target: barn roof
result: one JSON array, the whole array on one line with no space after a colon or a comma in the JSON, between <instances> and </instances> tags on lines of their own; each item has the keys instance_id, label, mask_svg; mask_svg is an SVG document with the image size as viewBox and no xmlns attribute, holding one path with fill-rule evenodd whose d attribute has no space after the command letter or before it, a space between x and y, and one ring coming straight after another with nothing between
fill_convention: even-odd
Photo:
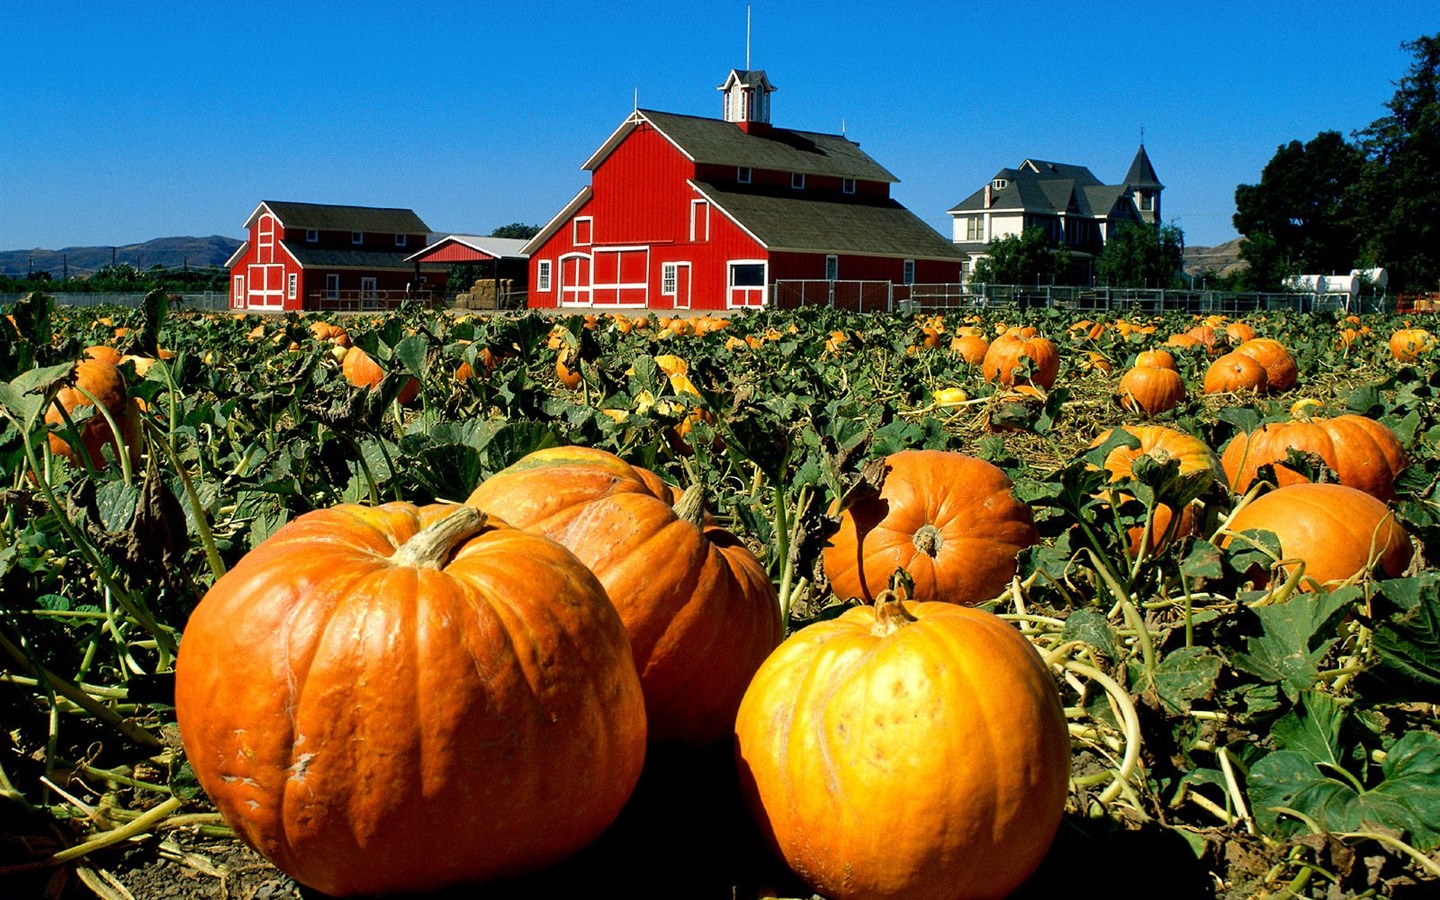
<instances>
[{"instance_id":1,"label":"barn roof","mask_svg":"<svg viewBox=\"0 0 1440 900\"><path fill-rule=\"evenodd\" d=\"M451 245L460 245L476 252L478 259L526 259L529 255L523 251L528 239L499 238L487 236L460 234L448 234L431 243L423 249L407 257L407 261L416 262L424 262L439 249Z\"/></svg>"},{"instance_id":2,"label":"barn roof","mask_svg":"<svg viewBox=\"0 0 1440 900\"><path fill-rule=\"evenodd\" d=\"M891 183L899 180L861 150L859 145L841 135L799 131L773 127L747 133L735 123L716 119L636 109L581 168L592 171L635 129L644 125L652 126L695 163L733 166Z\"/></svg>"},{"instance_id":3,"label":"barn roof","mask_svg":"<svg viewBox=\"0 0 1440 900\"><path fill-rule=\"evenodd\" d=\"M801 198L790 192L737 191L712 182L693 182L696 189L770 251L820 252L928 259L959 260L966 257L955 245L896 201L886 199L870 203L848 199Z\"/></svg>"},{"instance_id":4,"label":"barn roof","mask_svg":"<svg viewBox=\"0 0 1440 900\"><path fill-rule=\"evenodd\" d=\"M249 228L261 211L266 208L277 217L283 227L323 230L356 231L404 234L429 233L430 229L411 209L386 208L277 201L262 201L246 221L245 227Z\"/></svg>"}]
</instances>

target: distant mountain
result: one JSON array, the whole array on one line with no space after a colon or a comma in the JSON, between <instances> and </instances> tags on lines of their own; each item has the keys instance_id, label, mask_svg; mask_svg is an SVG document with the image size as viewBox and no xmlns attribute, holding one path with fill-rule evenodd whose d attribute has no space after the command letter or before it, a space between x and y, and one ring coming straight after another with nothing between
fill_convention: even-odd
<instances>
[{"instance_id":1,"label":"distant mountain","mask_svg":"<svg viewBox=\"0 0 1440 900\"><path fill-rule=\"evenodd\" d=\"M21 278L32 272L48 271L54 279L62 279L68 273L71 277L88 275L111 263L128 263L140 269L148 269L158 264L167 268L201 268L222 266L240 245L240 240L217 235L206 237L171 237L154 239L143 243L115 246L66 247L59 250L40 249L0 251L0 274Z\"/></svg>"},{"instance_id":2,"label":"distant mountain","mask_svg":"<svg viewBox=\"0 0 1440 900\"><path fill-rule=\"evenodd\" d=\"M1183 261L1183 269L1187 274L1196 275L1207 271L1222 275L1233 274L1234 267L1244 265L1240 257L1240 248L1243 238L1236 238L1221 244L1209 247L1185 247Z\"/></svg>"}]
</instances>

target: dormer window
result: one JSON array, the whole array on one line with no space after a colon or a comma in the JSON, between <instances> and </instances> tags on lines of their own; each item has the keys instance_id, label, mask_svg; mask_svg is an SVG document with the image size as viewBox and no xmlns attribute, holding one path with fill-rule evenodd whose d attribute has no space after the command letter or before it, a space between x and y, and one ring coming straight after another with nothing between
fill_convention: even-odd
<instances>
[{"instance_id":1,"label":"dormer window","mask_svg":"<svg viewBox=\"0 0 1440 900\"><path fill-rule=\"evenodd\" d=\"M854 178L842 178L842 193L847 194L856 194L856 183Z\"/></svg>"},{"instance_id":2,"label":"dormer window","mask_svg":"<svg viewBox=\"0 0 1440 900\"><path fill-rule=\"evenodd\" d=\"M305 237L306 242L311 243L316 243L319 239L319 233L318 229L307 229Z\"/></svg>"},{"instance_id":3,"label":"dormer window","mask_svg":"<svg viewBox=\"0 0 1440 900\"><path fill-rule=\"evenodd\" d=\"M1005 189L1008 185L1007 179L1001 178L997 178L992 181L992 188L997 191Z\"/></svg>"},{"instance_id":4,"label":"dormer window","mask_svg":"<svg viewBox=\"0 0 1440 900\"><path fill-rule=\"evenodd\" d=\"M739 184L750 184L752 180L752 171L750 167L746 166L739 166L737 169L736 179Z\"/></svg>"},{"instance_id":5,"label":"dormer window","mask_svg":"<svg viewBox=\"0 0 1440 900\"><path fill-rule=\"evenodd\" d=\"M351 244L363 244L364 240L364 231L352 231L351 238Z\"/></svg>"},{"instance_id":6,"label":"dormer window","mask_svg":"<svg viewBox=\"0 0 1440 900\"><path fill-rule=\"evenodd\" d=\"M402 234L395 234L395 246L400 247L406 247L408 235L402 233Z\"/></svg>"},{"instance_id":7,"label":"dormer window","mask_svg":"<svg viewBox=\"0 0 1440 900\"><path fill-rule=\"evenodd\" d=\"M792 189L801 190L805 189L805 173L792 173L791 185Z\"/></svg>"}]
</instances>

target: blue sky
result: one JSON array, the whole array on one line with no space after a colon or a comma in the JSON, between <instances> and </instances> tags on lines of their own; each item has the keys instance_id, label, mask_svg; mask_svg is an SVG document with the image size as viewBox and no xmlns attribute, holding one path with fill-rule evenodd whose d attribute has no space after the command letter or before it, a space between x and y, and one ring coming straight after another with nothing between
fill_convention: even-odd
<instances>
[{"instance_id":1,"label":"blue sky","mask_svg":"<svg viewBox=\"0 0 1440 900\"><path fill-rule=\"evenodd\" d=\"M743 0L404 4L389 2L0 2L0 250L122 244L175 235L243 235L243 222L261 199L413 208L435 231L484 233L509 222L543 224L589 180L580 166L634 106L719 118L719 84L730 69L746 65L746 5ZM1440 4L1431 0L1352 2L904 2L756 2L751 8L750 62L776 84L772 116L776 126L846 134L900 179L892 195L948 236L948 210L1001 169L1031 158L1086 165L1105 183L1123 178L1142 136L1164 190L1162 215L1198 246L1230 240L1235 185L1255 182L1279 145L1332 129L1347 135L1379 118L1412 59L1400 42L1440 31Z\"/></svg>"}]
</instances>

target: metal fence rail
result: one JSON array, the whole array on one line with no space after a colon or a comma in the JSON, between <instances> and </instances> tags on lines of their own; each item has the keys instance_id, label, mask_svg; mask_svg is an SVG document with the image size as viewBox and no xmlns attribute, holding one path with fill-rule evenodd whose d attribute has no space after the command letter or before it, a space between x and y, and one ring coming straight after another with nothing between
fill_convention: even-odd
<instances>
[{"instance_id":1,"label":"metal fence rail","mask_svg":"<svg viewBox=\"0 0 1440 900\"><path fill-rule=\"evenodd\" d=\"M112 306L139 308L147 292L106 293L70 292L49 294L57 305L85 307ZM172 303L187 308L205 310L227 310L229 306L229 291L208 292L171 294ZM11 304L30 292L16 293L0 293L0 304Z\"/></svg>"}]
</instances>

